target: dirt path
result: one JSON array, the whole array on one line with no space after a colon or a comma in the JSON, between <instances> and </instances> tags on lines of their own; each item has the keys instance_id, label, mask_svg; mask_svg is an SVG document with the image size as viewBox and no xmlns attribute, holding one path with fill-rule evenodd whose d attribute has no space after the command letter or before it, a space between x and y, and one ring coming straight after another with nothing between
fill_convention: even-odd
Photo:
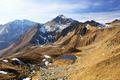
<instances>
[{"instance_id":1,"label":"dirt path","mask_svg":"<svg viewBox=\"0 0 120 80\"><path fill-rule=\"evenodd\" d=\"M35 75L32 77L32 80L41 80L41 78L40 73L41 75L40 71L36 71Z\"/></svg>"}]
</instances>

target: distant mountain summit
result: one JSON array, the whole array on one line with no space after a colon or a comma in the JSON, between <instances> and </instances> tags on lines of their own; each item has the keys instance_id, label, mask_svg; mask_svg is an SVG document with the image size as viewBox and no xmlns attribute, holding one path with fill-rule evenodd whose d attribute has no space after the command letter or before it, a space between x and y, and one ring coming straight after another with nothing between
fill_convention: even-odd
<instances>
[{"instance_id":1,"label":"distant mountain summit","mask_svg":"<svg viewBox=\"0 0 120 80\"><path fill-rule=\"evenodd\" d=\"M108 25L112 27L113 26L119 26L120 24L120 20L118 19L113 20L112 22L106 23Z\"/></svg>"},{"instance_id":2,"label":"distant mountain summit","mask_svg":"<svg viewBox=\"0 0 120 80\"><path fill-rule=\"evenodd\" d=\"M119 19L116 19L110 23L116 23L120 22L120 20Z\"/></svg>"},{"instance_id":3,"label":"distant mountain summit","mask_svg":"<svg viewBox=\"0 0 120 80\"><path fill-rule=\"evenodd\" d=\"M28 20L14 20L14 21L7 23L3 25L1 25L0 34L0 49L1 49L5 48L14 43L23 35L30 29L36 25L37 24L39 24Z\"/></svg>"},{"instance_id":4,"label":"distant mountain summit","mask_svg":"<svg viewBox=\"0 0 120 80\"><path fill-rule=\"evenodd\" d=\"M93 20L84 22L85 24L89 24L89 25L97 27L101 27L101 28L106 26L102 24Z\"/></svg>"},{"instance_id":5,"label":"distant mountain summit","mask_svg":"<svg viewBox=\"0 0 120 80\"><path fill-rule=\"evenodd\" d=\"M63 18L68 18L63 15L59 15L56 17Z\"/></svg>"},{"instance_id":6,"label":"distant mountain summit","mask_svg":"<svg viewBox=\"0 0 120 80\"><path fill-rule=\"evenodd\" d=\"M77 21L70 18L68 18L63 15L60 15L58 16L52 20L47 22L46 24L45 22L45 24L47 31L61 31L67 27L70 26L71 22L72 23Z\"/></svg>"},{"instance_id":7,"label":"distant mountain summit","mask_svg":"<svg viewBox=\"0 0 120 80\"><path fill-rule=\"evenodd\" d=\"M21 34L24 33L27 29L32 28L30 27L36 24L37 23L27 20L14 20L14 21L7 23L3 25L2 24L2 29L0 30L0 34L13 33L15 33L13 32Z\"/></svg>"},{"instance_id":8,"label":"distant mountain summit","mask_svg":"<svg viewBox=\"0 0 120 80\"><path fill-rule=\"evenodd\" d=\"M50 21L49 21L46 23L42 25L45 27L46 32L44 33L43 33L39 31L36 32L38 33L36 33L31 41L32 44L39 44L39 45L52 43L56 41L57 37L62 33L62 34L66 34L68 32L72 29L74 29L72 28L77 26L75 25L79 25L79 22L70 18L68 18L63 15L60 15L58 16Z\"/></svg>"}]
</instances>

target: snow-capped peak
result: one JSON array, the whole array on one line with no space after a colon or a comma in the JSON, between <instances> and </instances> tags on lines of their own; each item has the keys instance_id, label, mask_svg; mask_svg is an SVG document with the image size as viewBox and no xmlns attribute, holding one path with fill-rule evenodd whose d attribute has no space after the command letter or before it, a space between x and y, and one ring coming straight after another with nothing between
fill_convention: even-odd
<instances>
[{"instance_id":1,"label":"snow-capped peak","mask_svg":"<svg viewBox=\"0 0 120 80\"><path fill-rule=\"evenodd\" d=\"M58 17L65 18L67 18L63 15L59 15Z\"/></svg>"},{"instance_id":2,"label":"snow-capped peak","mask_svg":"<svg viewBox=\"0 0 120 80\"><path fill-rule=\"evenodd\" d=\"M57 17L52 20L47 22L46 24L45 22L46 30L49 31L57 31L57 32L61 31L67 27L72 23L75 21L76 20L74 20L70 18L68 18L63 15L58 15Z\"/></svg>"},{"instance_id":3,"label":"snow-capped peak","mask_svg":"<svg viewBox=\"0 0 120 80\"><path fill-rule=\"evenodd\" d=\"M15 20L7 23L1 26L0 33L0 45L0 50L5 48L14 43L22 36L26 34L26 32L27 32L32 29L34 28L32 27L37 27L35 26L39 27L41 32L45 32L44 26L43 26L39 23L38 23L31 21L27 20L23 19L25 20ZM1 42L1 41L5 41L3 42Z\"/></svg>"},{"instance_id":4,"label":"snow-capped peak","mask_svg":"<svg viewBox=\"0 0 120 80\"><path fill-rule=\"evenodd\" d=\"M26 25L30 26L34 24L36 24L36 22L31 21L24 19L22 20L15 20L11 22L10 22L6 24L10 24L21 25Z\"/></svg>"}]
</instances>

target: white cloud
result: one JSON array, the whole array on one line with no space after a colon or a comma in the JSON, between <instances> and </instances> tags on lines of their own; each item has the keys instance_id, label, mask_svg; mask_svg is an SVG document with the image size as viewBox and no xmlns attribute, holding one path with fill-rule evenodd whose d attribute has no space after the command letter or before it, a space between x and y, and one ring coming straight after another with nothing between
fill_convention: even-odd
<instances>
[{"instance_id":1,"label":"white cloud","mask_svg":"<svg viewBox=\"0 0 120 80\"><path fill-rule=\"evenodd\" d=\"M120 13L119 15L120 11L120 10L118 11L104 12L88 13L83 13L79 14L81 13L77 14L65 14L69 16L69 17L73 17L73 18L82 22L86 21L87 20L95 20L102 23L110 22L114 20L115 19L120 19Z\"/></svg>"},{"instance_id":2,"label":"white cloud","mask_svg":"<svg viewBox=\"0 0 120 80\"><path fill-rule=\"evenodd\" d=\"M60 14L64 14L69 17L73 18L77 20L82 21L93 19L97 20L101 22L107 21L109 20L113 20L111 19L120 17L119 14L120 11L116 12L109 12L93 13L74 13L75 8L76 9L80 9L81 10L86 9L92 6L98 6L102 4L98 2L91 3L93 2L82 1L82 0L77 3L63 3L55 1L46 3L41 0L41 2L33 2L33 0L1 0L0 3L0 23L5 23L11 21L15 19L28 19L39 22L44 22L53 18Z\"/></svg>"},{"instance_id":3,"label":"white cloud","mask_svg":"<svg viewBox=\"0 0 120 80\"><path fill-rule=\"evenodd\" d=\"M39 19L42 21L44 21L40 19L47 19L50 17L46 15L50 15L55 14L59 15L57 14L68 13L72 13L74 9L78 8L80 9L84 9L89 7L90 5L90 3L88 2L83 2L75 4L76 3L64 3L54 2L46 3L42 2L42 1L38 3L28 0L1 0L0 3L0 14L1 12L0 17L0 23L5 23L12 20L17 19L22 19L26 18L27 19L31 19L37 21L39 21ZM45 17L43 18L40 17Z\"/></svg>"}]
</instances>

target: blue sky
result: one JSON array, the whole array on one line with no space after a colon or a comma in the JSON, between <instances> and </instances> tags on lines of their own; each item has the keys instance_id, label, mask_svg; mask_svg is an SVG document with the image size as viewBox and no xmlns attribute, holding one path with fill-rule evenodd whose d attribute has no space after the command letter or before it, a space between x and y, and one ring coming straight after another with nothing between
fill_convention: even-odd
<instances>
[{"instance_id":1,"label":"blue sky","mask_svg":"<svg viewBox=\"0 0 120 80\"><path fill-rule=\"evenodd\" d=\"M66 16L66 17L70 17L76 20L78 20L82 22L88 20L95 20L103 23L111 21L115 19L120 19L120 0L1 0L0 3L0 24L3 24L7 22L12 21L16 19L20 19L20 20L24 19L28 19L34 21L43 23L50 20L58 15L62 14Z\"/></svg>"}]
</instances>

